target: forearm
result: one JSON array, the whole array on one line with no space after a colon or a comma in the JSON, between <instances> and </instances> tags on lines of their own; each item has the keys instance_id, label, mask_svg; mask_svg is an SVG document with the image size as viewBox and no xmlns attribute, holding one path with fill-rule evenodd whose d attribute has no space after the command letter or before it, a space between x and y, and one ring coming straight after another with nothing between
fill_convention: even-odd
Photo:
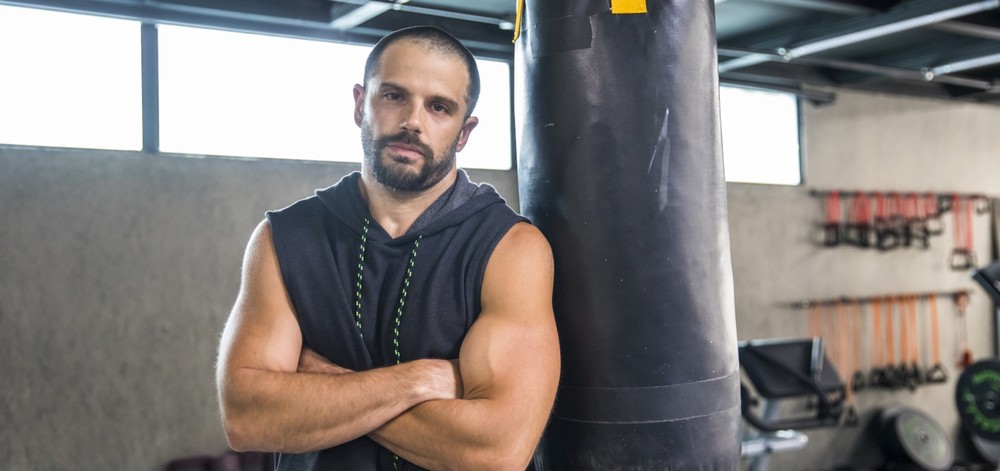
<instances>
[{"instance_id":1,"label":"forearm","mask_svg":"<svg viewBox=\"0 0 1000 471\"><path fill-rule=\"evenodd\" d=\"M414 405L433 397L433 391L422 382L421 370L430 365L415 362L362 372L335 375L308 373L280 372L248 368L234 368L223 380L220 390L225 428L231 444L235 449L283 452L300 452L324 449L365 435Z\"/></svg>"},{"instance_id":2,"label":"forearm","mask_svg":"<svg viewBox=\"0 0 1000 471\"><path fill-rule=\"evenodd\" d=\"M428 401L414 407L370 433L369 437L408 461L430 470L499 469L505 470L512 469L523 470L528 463L541 433L541 427L532 425L532 420L519 414L514 406L504 407L492 399L457 399Z\"/></svg>"}]
</instances>

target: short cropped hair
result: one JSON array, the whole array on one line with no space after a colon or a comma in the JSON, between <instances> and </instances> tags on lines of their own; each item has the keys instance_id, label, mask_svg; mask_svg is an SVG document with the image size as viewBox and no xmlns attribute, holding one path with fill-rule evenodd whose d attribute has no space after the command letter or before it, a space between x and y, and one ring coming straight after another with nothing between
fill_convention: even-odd
<instances>
[{"instance_id":1,"label":"short cropped hair","mask_svg":"<svg viewBox=\"0 0 1000 471\"><path fill-rule=\"evenodd\" d=\"M467 108L466 119L471 115L478 101L481 86L478 68L473 54L454 36L442 29L432 26L415 26L398 30L388 34L378 41L367 58L364 71L364 81L365 87L380 66L379 62L385 49L389 46L401 40L411 40L421 42L430 46L435 51L454 55L460 58L466 66L469 77L469 82L465 96Z\"/></svg>"}]
</instances>

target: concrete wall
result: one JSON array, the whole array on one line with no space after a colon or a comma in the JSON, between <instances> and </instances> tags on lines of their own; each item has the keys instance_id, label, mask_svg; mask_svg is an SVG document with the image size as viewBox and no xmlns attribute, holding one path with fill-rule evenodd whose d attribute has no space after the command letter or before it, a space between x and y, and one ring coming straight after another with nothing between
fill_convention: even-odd
<instances>
[{"instance_id":1,"label":"concrete wall","mask_svg":"<svg viewBox=\"0 0 1000 471\"><path fill-rule=\"evenodd\" d=\"M0 469L100 469L159 470L174 457L225 451L216 405L213 368L219 333L236 294L242 251L251 230L267 209L278 208L334 182L353 165L144 155L133 153L0 148L0 425ZM886 190L976 191L997 194L1000 108L845 93L834 107L804 109L807 183L802 188L735 184L728 186L739 334L742 339L806 335L804 313L784 307L790 300L975 287L965 274L950 272L945 265L950 236L937 237L927 252L909 250L883 254L846 248L823 249L810 242L819 207L807 189L841 188ZM774 458L772 469L816 469L847 461L868 465L880 459L866 430L849 429L812 432L807 449ZM953 383L909 392L859 394L863 421L880 405L897 402L920 405L953 432L957 423L952 401ZM970 311L972 349L980 356L993 354L992 321L984 295L975 294ZM474 180L491 181L516 208L516 186L512 172L471 172ZM942 334L946 364L954 365L953 312L942 303ZM980 260L987 260L985 219L977 227Z\"/></svg>"},{"instance_id":2,"label":"concrete wall","mask_svg":"<svg viewBox=\"0 0 1000 471\"><path fill-rule=\"evenodd\" d=\"M135 153L16 149L0 149L0 396L0 468L14 470L162 470L169 460L184 456L221 453L227 449L218 418L213 371L218 338L237 291L243 250L249 235L266 210L280 208L333 183L357 166L342 164L149 156ZM491 182L516 206L516 181L511 172L471 171L472 179Z\"/></svg>"}]
</instances>

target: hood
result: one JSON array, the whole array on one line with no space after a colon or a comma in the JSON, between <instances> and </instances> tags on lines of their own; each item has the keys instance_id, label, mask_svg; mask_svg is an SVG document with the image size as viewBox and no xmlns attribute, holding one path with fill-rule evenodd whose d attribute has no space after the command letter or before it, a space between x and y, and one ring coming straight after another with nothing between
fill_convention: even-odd
<instances>
[{"instance_id":1,"label":"hood","mask_svg":"<svg viewBox=\"0 0 1000 471\"><path fill-rule=\"evenodd\" d=\"M471 182L465 170L459 169L455 183L427 208L415 221L406 233L399 237L390 241L388 235L382 230L369 232L369 238L376 241L392 243L410 243L419 236L428 236L449 227L456 225L485 208L495 204L507 204L490 184ZM361 196L358 181L361 176L360 172L354 172L345 176L336 184L328 188L316 191L316 195L333 215L360 234L366 218L371 218L370 211Z\"/></svg>"}]
</instances>

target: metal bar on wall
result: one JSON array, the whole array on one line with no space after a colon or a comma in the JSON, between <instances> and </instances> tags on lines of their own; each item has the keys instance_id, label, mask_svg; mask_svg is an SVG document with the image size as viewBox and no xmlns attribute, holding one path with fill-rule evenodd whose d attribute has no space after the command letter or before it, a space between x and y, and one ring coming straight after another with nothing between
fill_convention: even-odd
<instances>
[{"instance_id":1,"label":"metal bar on wall","mask_svg":"<svg viewBox=\"0 0 1000 471\"><path fill-rule=\"evenodd\" d=\"M907 298L928 299L932 296L940 298L949 297L953 299L959 296L970 296L971 290L954 290L951 291L902 293L879 295L860 297L842 296L837 298L833 298L818 300L797 301L790 303L791 307L797 309L807 309L811 307L824 306L830 306L847 303L854 303L863 304L889 299Z\"/></svg>"}]
</instances>

